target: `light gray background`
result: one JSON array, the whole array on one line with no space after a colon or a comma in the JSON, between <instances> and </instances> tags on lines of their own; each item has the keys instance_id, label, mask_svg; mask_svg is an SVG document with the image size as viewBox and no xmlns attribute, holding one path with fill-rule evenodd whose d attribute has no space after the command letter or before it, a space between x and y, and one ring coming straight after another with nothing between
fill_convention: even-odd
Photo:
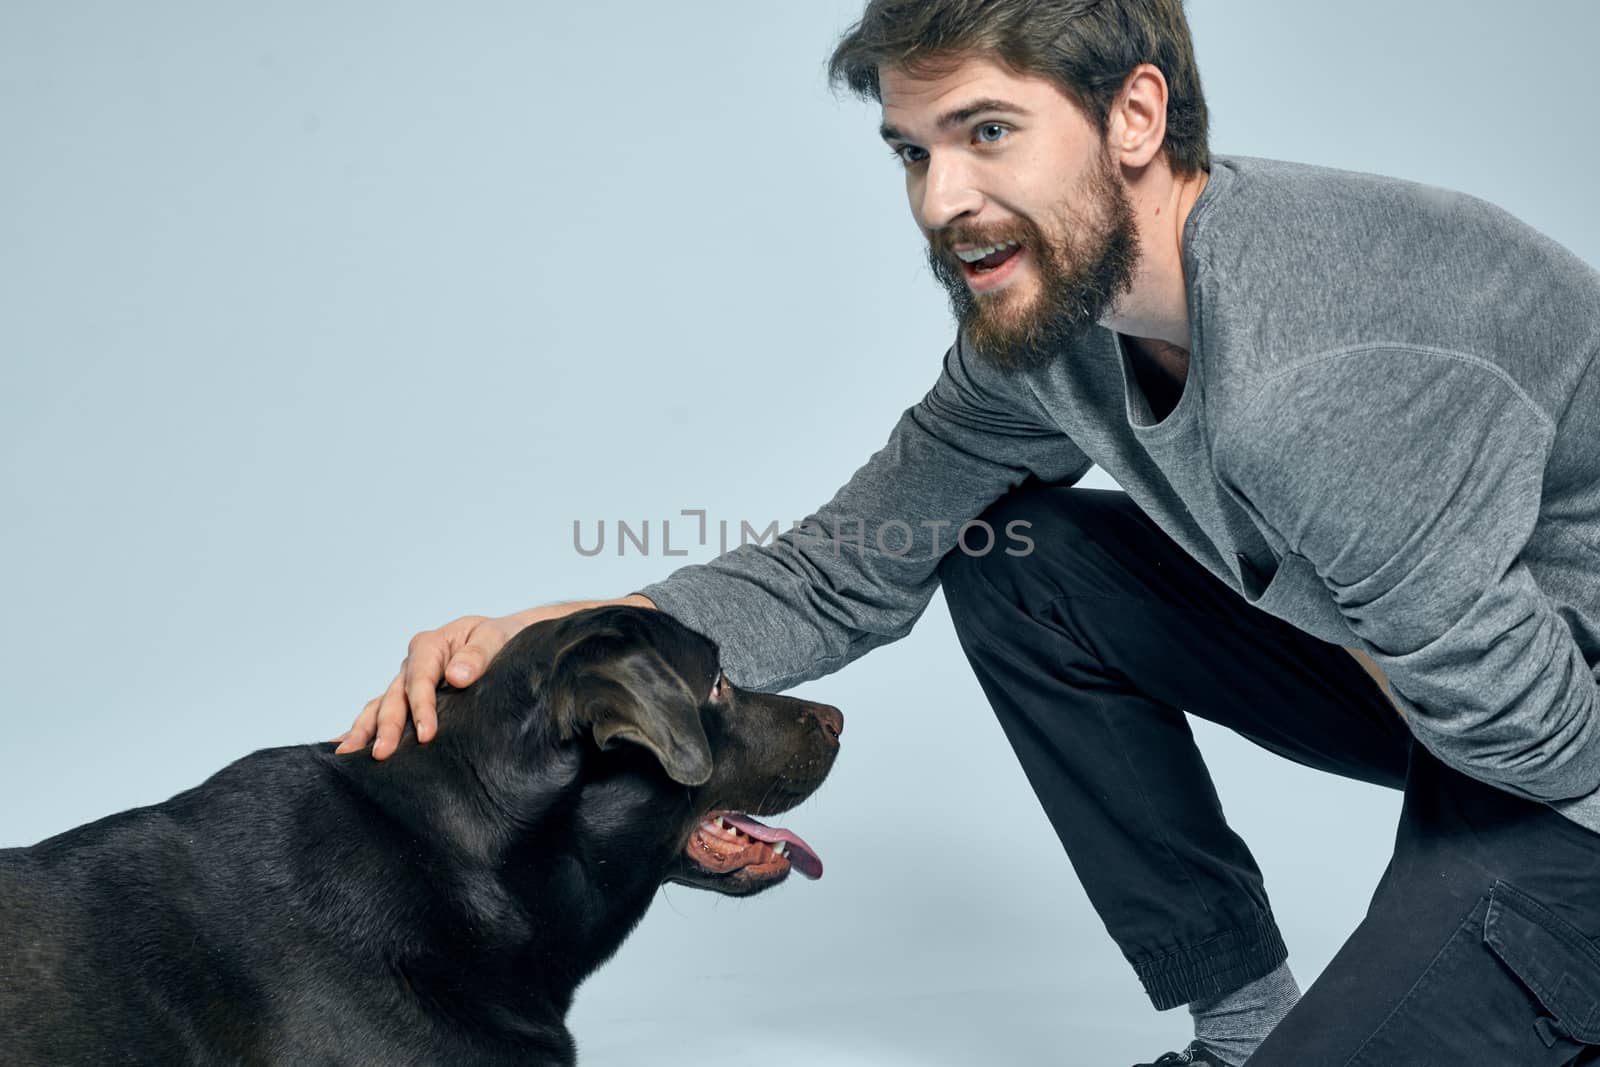
<instances>
[{"instance_id":1,"label":"light gray background","mask_svg":"<svg viewBox=\"0 0 1600 1067\"><path fill-rule=\"evenodd\" d=\"M24 844L115 810L161 800L254 748L332 737L389 678L411 634L459 615L631 591L679 561L574 553L571 522L660 520L700 507L713 519L792 522L829 497L932 383L951 330L870 107L829 95L821 65L857 0L414 4L95 3L11 0L0 7L0 482L0 675L0 846ZM785 822L819 848L829 873L744 902L671 887L615 961L584 987L571 1020L588 1064L1127 1064L1185 1040L1186 1013L1154 1014L1091 910L988 712L937 600L914 636L800 692L843 707L849 723L833 780ZM1214 118L1214 149L1371 170L1464 189L1501 204L1587 258L1600 262L1589 54L1600 19L1588 1L1486 2L1191 0L1191 16ZM1387 853L1398 797L1297 769L1201 724L1198 729L1233 821L1259 855L1303 985L1313 979L1361 914Z\"/></svg>"}]
</instances>

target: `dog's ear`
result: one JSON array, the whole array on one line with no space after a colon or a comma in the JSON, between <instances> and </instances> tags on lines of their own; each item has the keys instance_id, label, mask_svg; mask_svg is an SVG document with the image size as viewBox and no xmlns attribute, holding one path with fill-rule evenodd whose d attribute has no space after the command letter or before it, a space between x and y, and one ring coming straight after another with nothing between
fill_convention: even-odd
<instances>
[{"instance_id":1,"label":"dog's ear","mask_svg":"<svg viewBox=\"0 0 1600 1067\"><path fill-rule=\"evenodd\" d=\"M711 748L700 719L699 706L683 679L652 649L634 649L588 664L570 684L575 724L589 726L599 747L605 750L626 742L641 745L652 753L673 780L690 787L704 784L712 774Z\"/></svg>"}]
</instances>

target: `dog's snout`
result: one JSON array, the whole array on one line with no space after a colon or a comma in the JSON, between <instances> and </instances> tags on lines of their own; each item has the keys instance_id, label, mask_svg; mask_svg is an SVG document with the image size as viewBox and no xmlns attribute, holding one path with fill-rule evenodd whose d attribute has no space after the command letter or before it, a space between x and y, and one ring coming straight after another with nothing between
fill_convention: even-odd
<instances>
[{"instance_id":1,"label":"dog's snout","mask_svg":"<svg viewBox=\"0 0 1600 1067\"><path fill-rule=\"evenodd\" d=\"M828 705L816 704L811 707L812 712L820 722L825 730L832 738L837 739L842 733L844 723L842 713L835 707Z\"/></svg>"}]
</instances>

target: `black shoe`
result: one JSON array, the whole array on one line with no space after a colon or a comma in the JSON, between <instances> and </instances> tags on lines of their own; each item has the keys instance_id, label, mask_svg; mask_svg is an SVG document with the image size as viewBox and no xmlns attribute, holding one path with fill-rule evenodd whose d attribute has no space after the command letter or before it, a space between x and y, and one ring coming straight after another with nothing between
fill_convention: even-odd
<instances>
[{"instance_id":1,"label":"black shoe","mask_svg":"<svg viewBox=\"0 0 1600 1067\"><path fill-rule=\"evenodd\" d=\"M1206 1067L1229 1067L1226 1063L1203 1045L1199 1040L1194 1040L1182 1051L1165 1053L1152 1063L1137 1064L1133 1067L1165 1067L1188 1064Z\"/></svg>"}]
</instances>

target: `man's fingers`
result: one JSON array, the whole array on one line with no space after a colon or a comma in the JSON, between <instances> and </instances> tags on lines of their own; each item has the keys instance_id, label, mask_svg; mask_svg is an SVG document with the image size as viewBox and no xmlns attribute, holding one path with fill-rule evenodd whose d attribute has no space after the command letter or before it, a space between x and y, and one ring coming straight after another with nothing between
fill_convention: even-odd
<instances>
[{"instance_id":1,"label":"man's fingers","mask_svg":"<svg viewBox=\"0 0 1600 1067\"><path fill-rule=\"evenodd\" d=\"M436 631L413 638L411 655L407 659L402 703L416 725L419 742L431 740L437 728L436 690L443 676L448 649L447 640ZM406 717L403 711L394 721L394 742L396 746ZM383 736L383 718L380 712L380 741Z\"/></svg>"},{"instance_id":2,"label":"man's fingers","mask_svg":"<svg viewBox=\"0 0 1600 1067\"><path fill-rule=\"evenodd\" d=\"M459 688L472 684L481 676L496 649L487 649L483 643L484 637L475 634L472 642L455 654L446 669L445 680L451 685Z\"/></svg>"},{"instance_id":3,"label":"man's fingers","mask_svg":"<svg viewBox=\"0 0 1600 1067\"><path fill-rule=\"evenodd\" d=\"M350 729L338 739L340 743L334 754L343 754L358 751L366 745L371 739L380 699L376 698L367 702Z\"/></svg>"},{"instance_id":4,"label":"man's fingers","mask_svg":"<svg viewBox=\"0 0 1600 1067\"><path fill-rule=\"evenodd\" d=\"M436 692L442 681L460 687L476 682L507 636L482 616L467 616L440 629L414 635L398 674L381 697L368 703L350 731L338 739L338 754L353 751L370 742L374 759L386 759L397 750L408 716L414 723L419 742L429 742L436 736L438 727Z\"/></svg>"},{"instance_id":5,"label":"man's fingers","mask_svg":"<svg viewBox=\"0 0 1600 1067\"><path fill-rule=\"evenodd\" d=\"M419 743L426 743L432 740L437 731L436 682L429 683L425 674L408 683L407 692L411 716L414 723ZM446 653L442 649L439 656L441 663ZM442 665L439 672L443 673Z\"/></svg>"},{"instance_id":6,"label":"man's fingers","mask_svg":"<svg viewBox=\"0 0 1600 1067\"><path fill-rule=\"evenodd\" d=\"M408 667L403 664L403 670L392 682L379 701L372 729L375 737L372 746L372 755L375 759L384 760L397 749L408 709L406 699L405 680Z\"/></svg>"}]
</instances>

